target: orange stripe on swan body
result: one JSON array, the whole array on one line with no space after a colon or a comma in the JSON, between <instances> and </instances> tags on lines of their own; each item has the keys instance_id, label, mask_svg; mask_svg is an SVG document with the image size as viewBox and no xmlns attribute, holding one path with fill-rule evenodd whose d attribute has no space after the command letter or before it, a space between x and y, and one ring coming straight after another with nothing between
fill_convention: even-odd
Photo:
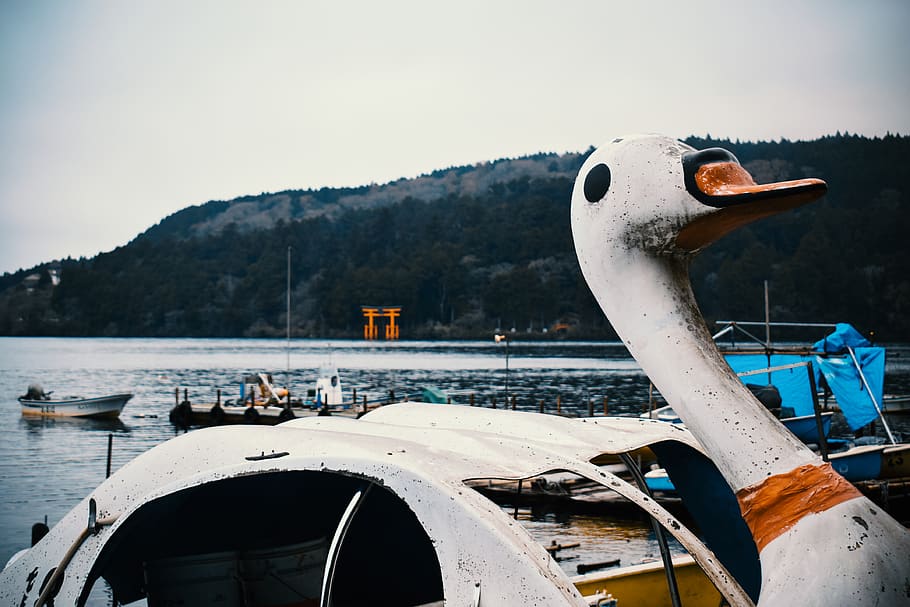
<instances>
[{"instance_id":1,"label":"orange stripe on swan body","mask_svg":"<svg viewBox=\"0 0 910 607\"><path fill-rule=\"evenodd\" d=\"M761 482L744 488L736 494L743 517L751 531L759 552L768 544L791 528L807 515L821 513L843 502L861 496L860 492L833 469L829 463L821 465L809 464L800 466L787 473L772 476Z\"/></svg>"}]
</instances>

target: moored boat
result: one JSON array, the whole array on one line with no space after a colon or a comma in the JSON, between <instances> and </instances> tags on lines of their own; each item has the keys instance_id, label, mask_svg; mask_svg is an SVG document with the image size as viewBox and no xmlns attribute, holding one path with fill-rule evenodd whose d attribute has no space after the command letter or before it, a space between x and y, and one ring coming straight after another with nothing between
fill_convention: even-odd
<instances>
[{"instance_id":1,"label":"moored boat","mask_svg":"<svg viewBox=\"0 0 910 607\"><path fill-rule=\"evenodd\" d=\"M118 417L126 404L132 397L132 393L124 393L93 397L69 396L61 398L51 398L50 393L45 393L41 387L36 385L30 385L27 394L18 398L22 411L22 415L29 416L95 418L103 418Z\"/></svg>"},{"instance_id":2,"label":"moored boat","mask_svg":"<svg viewBox=\"0 0 910 607\"><path fill-rule=\"evenodd\" d=\"M590 605L622 607L624 605L633 605L637 607L666 607L673 604L665 588L664 570L661 562L650 562L610 570L605 572L589 573L573 577L572 582L582 595L588 599ZM723 598L691 556L684 555L673 558L673 565L680 599L685 607L716 607L722 604Z\"/></svg>"},{"instance_id":3,"label":"moored boat","mask_svg":"<svg viewBox=\"0 0 910 607\"><path fill-rule=\"evenodd\" d=\"M834 325L795 323L784 323L794 326L832 328L831 332L808 348L788 349L775 348L769 341L761 344L762 352L746 349L728 353L726 359L741 378L760 376L768 378L768 387L780 392L777 411L798 412L797 416L779 420L804 443L813 445L841 476L852 483L906 479L910 473L910 466L903 463L910 452L910 444L899 442L900 436L890 430L885 413L892 413L906 397L883 395L886 348L873 345L848 323ZM858 434L832 438L828 436L835 411L827 410L832 405L850 430ZM885 437L863 436L858 432L870 424L875 427L877 421L884 429ZM728 322L726 329L720 333L729 332L743 324L760 324Z\"/></svg>"},{"instance_id":4,"label":"moored boat","mask_svg":"<svg viewBox=\"0 0 910 607\"><path fill-rule=\"evenodd\" d=\"M785 418L780 419L781 423L798 438L805 443L810 444L817 444L821 439L817 428L820 422L822 429L822 436L827 437L830 432L834 412L829 411L825 411L820 413L818 417L814 415L808 415Z\"/></svg>"},{"instance_id":5,"label":"moored boat","mask_svg":"<svg viewBox=\"0 0 910 607\"><path fill-rule=\"evenodd\" d=\"M445 393L433 387L422 387L413 392L396 394L393 389L382 395L353 388L347 397L343 392L340 376L336 366L325 365L320 368L315 382L302 397L297 397L286 388L275 387L270 373L258 373L245 376L240 384L239 398L222 400L220 389L214 402L192 402L186 390L181 401L179 388L175 393L175 404L169 415L170 421L181 428L193 425L252 424L273 425L299 418L331 415L356 418L378 407L397 402L413 402L444 403L448 400Z\"/></svg>"},{"instance_id":6,"label":"moored boat","mask_svg":"<svg viewBox=\"0 0 910 607\"><path fill-rule=\"evenodd\" d=\"M910 395L898 394L882 394L882 408L885 413L910 413Z\"/></svg>"},{"instance_id":7,"label":"moored boat","mask_svg":"<svg viewBox=\"0 0 910 607\"><path fill-rule=\"evenodd\" d=\"M825 411L820 413L819 419L814 415L810 415L782 418L778 419L788 430L805 443L819 443L818 424L821 423L822 433L826 438L829 434L834 413L830 411ZM648 418L671 423L682 424L682 421L671 405L667 405L641 414L639 418Z\"/></svg>"},{"instance_id":8,"label":"moored boat","mask_svg":"<svg viewBox=\"0 0 910 607\"><path fill-rule=\"evenodd\" d=\"M244 377L240 384L239 397L235 400L230 398L222 401L220 389L214 403L195 403L190 400L185 390L182 402L179 397L179 389L175 394L176 402L169 415L171 422L181 427L193 425L216 425L236 423L272 425L295 419L320 415L337 415L356 417L382 403L364 401L359 403L344 401L340 378L336 368L325 366L320 369L314 387L308 390L303 398L295 398L288 389L274 386L272 376L267 373L250 374Z\"/></svg>"}]
</instances>

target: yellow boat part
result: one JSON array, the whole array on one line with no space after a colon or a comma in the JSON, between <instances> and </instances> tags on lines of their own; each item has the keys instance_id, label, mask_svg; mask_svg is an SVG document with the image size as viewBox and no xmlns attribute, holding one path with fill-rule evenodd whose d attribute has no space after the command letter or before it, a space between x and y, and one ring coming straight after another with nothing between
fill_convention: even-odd
<instances>
[{"instance_id":1,"label":"yellow boat part","mask_svg":"<svg viewBox=\"0 0 910 607\"><path fill-rule=\"evenodd\" d=\"M610 595L617 600L618 605L634 605L638 607L672 607L662 563L660 561L572 577L572 581L583 597L592 597L596 595ZM722 603L720 594L691 556L685 555L672 558L682 603L687 607L717 607Z\"/></svg>"}]
</instances>

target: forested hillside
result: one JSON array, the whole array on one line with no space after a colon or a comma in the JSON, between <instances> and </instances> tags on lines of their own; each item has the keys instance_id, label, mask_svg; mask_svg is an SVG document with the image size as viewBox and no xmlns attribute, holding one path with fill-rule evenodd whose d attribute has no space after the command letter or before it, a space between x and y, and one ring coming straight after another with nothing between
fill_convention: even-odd
<instances>
[{"instance_id":1,"label":"forested hillside","mask_svg":"<svg viewBox=\"0 0 910 607\"><path fill-rule=\"evenodd\" d=\"M270 193L190 207L165 219L127 245L91 259L67 260L0 277L0 335L247 336L285 335L287 249L291 246L292 332L297 337L361 336L361 305L402 305L402 338L487 336L498 326L536 337L557 326L578 338L614 337L581 278L570 233L569 210L572 182L584 156L543 154L446 170L381 186ZM908 198L904 165L910 139L896 136L874 139L837 135L810 142L743 143L690 138L694 147L722 146L733 151L759 182L814 176L827 180L830 191L822 201L733 233L697 257L691 275L698 300L707 318L760 319L763 313L762 283L769 280L774 321L850 322L884 340L910 340L910 252Z\"/></svg>"}]
</instances>

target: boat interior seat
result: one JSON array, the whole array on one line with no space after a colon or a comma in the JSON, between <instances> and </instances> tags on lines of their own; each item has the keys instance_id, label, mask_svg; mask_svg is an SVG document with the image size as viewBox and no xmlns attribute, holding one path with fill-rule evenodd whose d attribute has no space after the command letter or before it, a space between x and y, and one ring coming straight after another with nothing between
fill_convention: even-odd
<instances>
[{"instance_id":1,"label":"boat interior seat","mask_svg":"<svg viewBox=\"0 0 910 607\"><path fill-rule=\"evenodd\" d=\"M332 472L284 471L213 481L148 502L129 517L105 546L89 576L79 604L84 605L93 584L100 578L107 581L117 602L128 603L147 597L149 606L168 604L209 604L202 601L247 607L290 603L317 606L330 541L352 496L363 487L364 481ZM331 602L336 607L363 605L364 589L369 589L369 596L383 603L408 607L443 601L442 574L432 541L407 505L387 488L373 485L352 519L337 553ZM280 603L274 597L291 592L292 596L285 596Z\"/></svg>"}]
</instances>

